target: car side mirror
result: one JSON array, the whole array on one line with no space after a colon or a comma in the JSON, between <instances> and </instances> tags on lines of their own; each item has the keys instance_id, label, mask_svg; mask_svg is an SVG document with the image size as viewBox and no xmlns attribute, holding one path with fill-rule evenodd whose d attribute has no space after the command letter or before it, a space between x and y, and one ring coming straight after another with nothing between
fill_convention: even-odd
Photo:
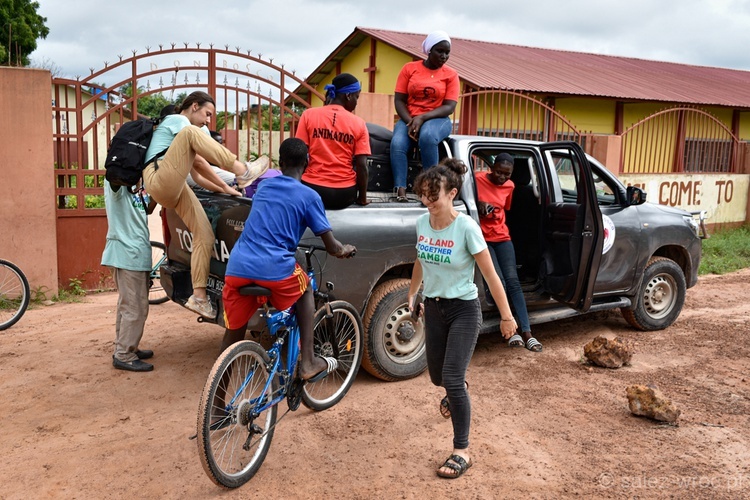
<instances>
[{"instance_id":1,"label":"car side mirror","mask_svg":"<svg viewBox=\"0 0 750 500\"><path fill-rule=\"evenodd\" d=\"M639 205L645 203L647 198L647 193L640 188L635 186L628 186L626 190L628 202L628 205Z\"/></svg>"}]
</instances>

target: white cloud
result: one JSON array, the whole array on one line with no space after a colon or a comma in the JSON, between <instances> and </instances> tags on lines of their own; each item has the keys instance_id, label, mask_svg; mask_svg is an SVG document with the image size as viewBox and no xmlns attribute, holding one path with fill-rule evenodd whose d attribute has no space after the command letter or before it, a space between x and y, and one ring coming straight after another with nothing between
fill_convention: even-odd
<instances>
[{"instance_id":1,"label":"white cloud","mask_svg":"<svg viewBox=\"0 0 750 500\"><path fill-rule=\"evenodd\" d=\"M46 40L39 40L37 50L30 56L37 61L47 58L59 66L64 76L88 75L91 67L99 70L105 62L115 62L118 55L130 56L133 49L143 52L147 46L182 42L236 46L263 54L307 77L357 26L424 33L443 28L453 36L511 44L661 60L700 65L750 69L750 6L746 0L715 0L709 3L701 0L633 0L626 2L611 0L571 0L565 3L548 1L466 0L461 2L437 0L415 6L401 0L379 0L375 2L344 2L333 0L254 0L228 0L218 3L193 0L170 1L150 0L132 0L112 6L112 2L73 0L40 0L39 14L46 16L50 34Z\"/></svg>"}]
</instances>

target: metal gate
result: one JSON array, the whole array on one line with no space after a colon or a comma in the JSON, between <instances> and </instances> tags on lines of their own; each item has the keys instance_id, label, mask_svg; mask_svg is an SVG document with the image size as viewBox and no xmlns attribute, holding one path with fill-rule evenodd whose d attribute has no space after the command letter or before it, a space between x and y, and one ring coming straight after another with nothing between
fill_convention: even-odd
<instances>
[{"instance_id":1,"label":"metal gate","mask_svg":"<svg viewBox=\"0 0 750 500\"><path fill-rule=\"evenodd\" d=\"M141 54L134 50L129 57L120 55L114 63L105 62L103 69L90 68L90 75L73 79L53 78L52 85L54 169L56 192L59 278L62 285L78 279L87 288L97 288L106 275L99 265L107 228L103 199L104 162L108 145L120 123L140 117L139 105L144 106L143 98L160 94L167 103L181 94L201 89L216 98L217 114L211 129L219 125L227 147L243 161L262 153L273 157L281 140L294 134L300 114L311 105L293 89L304 88L312 95L323 97L292 71L239 47L192 46L186 44L161 46L156 51L149 47Z\"/></svg>"},{"instance_id":2,"label":"metal gate","mask_svg":"<svg viewBox=\"0 0 750 500\"><path fill-rule=\"evenodd\" d=\"M547 104L531 96L519 92L503 90L478 90L462 94L459 98L459 112L454 117L454 132L461 134L514 138L541 141L572 140L580 143L583 136L570 122L566 117Z\"/></svg>"},{"instance_id":3,"label":"metal gate","mask_svg":"<svg viewBox=\"0 0 750 500\"><path fill-rule=\"evenodd\" d=\"M701 109L686 107L676 107L660 111L641 120L624 131L622 135L622 149L620 161L620 171L624 173L661 173L704 172L736 173L739 160L739 140L726 125L709 113Z\"/></svg>"}]
</instances>

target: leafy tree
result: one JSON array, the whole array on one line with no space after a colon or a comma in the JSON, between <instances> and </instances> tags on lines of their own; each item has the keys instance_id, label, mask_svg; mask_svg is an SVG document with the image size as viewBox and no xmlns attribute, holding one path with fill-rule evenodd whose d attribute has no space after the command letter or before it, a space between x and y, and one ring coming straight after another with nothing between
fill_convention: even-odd
<instances>
[{"instance_id":1,"label":"leafy tree","mask_svg":"<svg viewBox=\"0 0 750 500\"><path fill-rule=\"evenodd\" d=\"M234 121L235 114L231 112L225 111L216 112L217 114L215 122L216 130L222 130L227 123L233 123Z\"/></svg>"},{"instance_id":2,"label":"leafy tree","mask_svg":"<svg viewBox=\"0 0 750 500\"><path fill-rule=\"evenodd\" d=\"M27 66L29 62L29 56L37 47L37 38L44 39L49 34L49 30L45 24L48 18L38 15L39 2L27 0L1 0L0 5L0 63L8 65Z\"/></svg>"},{"instance_id":3,"label":"leafy tree","mask_svg":"<svg viewBox=\"0 0 750 500\"><path fill-rule=\"evenodd\" d=\"M138 113L141 115L148 116L154 118L159 116L163 107L170 104L175 104L161 93L155 93L142 97L138 99ZM125 96L132 97L132 84L125 84L121 89L121 93ZM138 89L139 94L145 92L145 88L139 86Z\"/></svg>"},{"instance_id":4,"label":"leafy tree","mask_svg":"<svg viewBox=\"0 0 750 500\"><path fill-rule=\"evenodd\" d=\"M53 61L47 57L40 60L32 58L29 66L33 68L41 69L45 69L49 71L52 78L60 77L62 74L62 68Z\"/></svg>"},{"instance_id":5,"label":"leafy tree","mask_svg":"<svg viewBox=\"0 0 750 500\"><path fill-rule=\"evenodd\" d=\"M249 114L250 128L254 129L279 131L281 122L281 108L277 105L261 104L263 105L252 105ZM289 112L285 112L285 131L289 131L290 127L290 123L293 119L293 115ZM258 123L258 106L260 106L260 123Z\"/></svg>"}]
</instances>

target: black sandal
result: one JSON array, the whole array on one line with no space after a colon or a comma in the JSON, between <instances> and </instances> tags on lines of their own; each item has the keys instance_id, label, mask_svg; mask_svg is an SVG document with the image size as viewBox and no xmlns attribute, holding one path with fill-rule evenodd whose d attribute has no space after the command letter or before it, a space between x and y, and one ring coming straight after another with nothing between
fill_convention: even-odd
<instances>
[{"instance_id":1,"label":"black sandal","mask_svg":"<svg viewBox=\"0 0 750 500\"><path fill-rule=\"evenodd\" d=\"M445 419L449 419L451 417L451 413L449 403L448 396L446 395L440 402L440 412L441 414Z\"/></svg>"},{"instance_id":2,"label":"black sandal","mask_svg":"<svg viewBox=\"0 0 750 500\"><path fill-rule=\"evenodd\" d=\"M445 419L449 419L451 417L451 413L449 401L447 394L440 402L440 408L439 406L440 413ZM465 380L465 386L468 391L469 385Z\"/></svg>"},{"instance_id":3,"label":"black sandal","mask_svg":"<svg viewBox=\"0 0 750 500\"><path fill-rule=\"evenodd\" d=\"M437 475L443 478L454 479L459 477L465 473L473 464L471 460L468 462L461 456L453 454L445 461L437 471ZM442 471L443 468L451 469L452 472L447 473Z\"/></svg>"}]
</instances>

